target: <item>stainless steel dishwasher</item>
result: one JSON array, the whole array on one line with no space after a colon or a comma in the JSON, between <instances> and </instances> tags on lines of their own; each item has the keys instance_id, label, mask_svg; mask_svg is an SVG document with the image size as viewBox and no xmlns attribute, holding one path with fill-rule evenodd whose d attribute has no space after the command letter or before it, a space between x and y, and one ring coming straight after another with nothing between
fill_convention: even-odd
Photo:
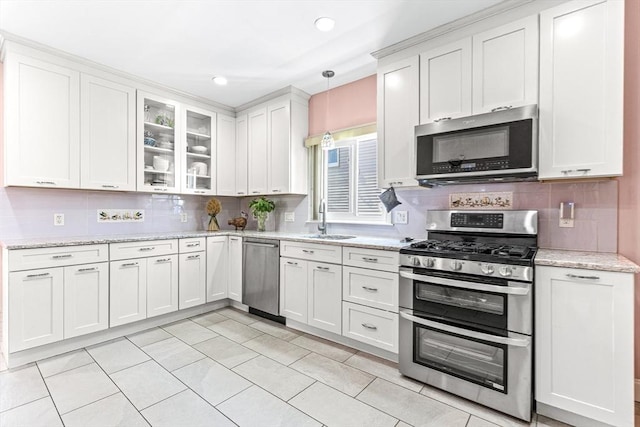
<instances>
[{"instance_id":1,"label":"stainless steel dishwasher","mask_svg":"<svg viewBox=\"0 0 640 427\"><path fill-rule=\"evenodd\" d=\"M257 314L266 313L272 316L279 316L279 241L260 238L243 238L243 280L242 303L250 307L250 312Z\"/></svg>"}]
</instances>

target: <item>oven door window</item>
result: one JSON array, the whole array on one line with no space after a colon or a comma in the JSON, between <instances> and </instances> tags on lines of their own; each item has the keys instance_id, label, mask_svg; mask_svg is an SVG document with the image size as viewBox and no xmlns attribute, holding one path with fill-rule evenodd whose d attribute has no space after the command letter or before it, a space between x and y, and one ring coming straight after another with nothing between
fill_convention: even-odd
<instances>
[{"instance_id":1,"label":"oven door window","mask_svg":"<svg viewBox=\"0 0 640 427\"><path fill-rule=\"evenodd\" d=\"M415 310L442 317L499 329L507 329L507 297L503 294L492 293L442 285L419 281L415 281L414 308Z\"/></svg>"},{"instance_id":2,"label":"oven door window","mask_svg":"<svg viewBox=\"0 0 640 427\"><path fill-rule=\"evenodd\" d=\"M491 343L432 329L414 323L414 362L506 394L507 390L507 345Z\"/></svg>"}]
</instances>

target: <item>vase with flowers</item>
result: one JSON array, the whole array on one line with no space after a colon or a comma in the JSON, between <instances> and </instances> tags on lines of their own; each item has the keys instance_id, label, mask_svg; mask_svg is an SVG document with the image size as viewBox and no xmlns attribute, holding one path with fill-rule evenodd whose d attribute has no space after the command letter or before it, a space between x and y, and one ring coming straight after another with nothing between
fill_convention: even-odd
<instances>
[{"instance_id":1,"label":"vase with flowers","mask_svg":"<svg viewBox=\"0 0 640 427\"><path fill-rule=\"evenodd\" d=\"M208 225L208 231L218 231L220 230L216 215L220 213L221 209L221 205L220 201L215 198L211 198L207 203L206 208L207 213L210 217Z\"/></svg>"},{"instance_id":2,"label":"vase with flowers","mask_svg":"<svg viewBox=\"0 0 640 427\"><path fill-rule=\"evenodd\" d=\"M269 214L271 212L275 209L275 203L272 201L262 196L255 199L250 202L249 207L257 220L258 224L257 231L265 231L265 224Z\"/></svg>"}]
</instances>

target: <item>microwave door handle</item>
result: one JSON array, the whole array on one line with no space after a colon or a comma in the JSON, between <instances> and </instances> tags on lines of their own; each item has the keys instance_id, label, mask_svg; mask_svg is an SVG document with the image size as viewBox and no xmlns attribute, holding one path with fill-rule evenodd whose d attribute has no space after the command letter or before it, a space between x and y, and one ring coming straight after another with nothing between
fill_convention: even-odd
<instances>
[{"instance_id":1,"label":"microwave door handle","mask_svg":"<svg viewBox=\"0 0 640 427\"><path fill-rule=\"evenodd\" d=\"M426 282L442 285L477 291L482 291L512 295L526 295L530 292L528 287L490 285L471 282L465 282L463 283L449 279L432 276L427 276L410 273L402 270L399 275L404 278ZM509 282L510 284L514 282Z\"/></svg>"},{"instance_id":2,"label":"microwave door handle","mask_svg":"<svg viewBox=\"0 0 640 427\"><path fill-rule=\"evenodd\" d=\"M469 330L429 320L414 316L411 310L401 309L399 313L401 317L409 321L428 327L445 332L456 334L466 337L485 341L493 343L506 345L516 347L528 347L531 342L530 338L516 338L502 337Z\"/></svg>"}]
</instances>

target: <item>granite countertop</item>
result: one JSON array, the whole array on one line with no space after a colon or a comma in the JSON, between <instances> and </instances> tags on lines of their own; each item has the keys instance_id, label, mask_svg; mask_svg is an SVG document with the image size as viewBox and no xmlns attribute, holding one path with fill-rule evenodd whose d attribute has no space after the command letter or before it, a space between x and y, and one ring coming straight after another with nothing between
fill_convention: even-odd
<instances>
[{"instance_id":1,"label":"granite countertop","mask_svg":"<svg viewBox=\"0 0 640 427\"><path fill-rule=\"evenodd\" d=\"M90 236L57 237L7 240L0 242L1 247L11 250L80 245L116 243L138 241L173 239L218 236L233 236L266 238L343 246L397 251L401 248L410 244L398 238L386 238L359 236L350 239L334 240L312 238L308 237L311 233L264 232L223 230L218 232L196 231L138 234Z\"/></svg>"},{"instance_id":2,"label":"granite countertop","mask_svg":"<svg viewBox=\"0 0 640 427\"><path fill-rule=\"evenodd\" d=\"M540 266L549 266L575 268L580 268L592 270L631 273L636 273L640 272L640 267L623 256L615 253L607 253L543 249L539 249L535 258L535 265Z\"/></svg>"}]
</instances>

